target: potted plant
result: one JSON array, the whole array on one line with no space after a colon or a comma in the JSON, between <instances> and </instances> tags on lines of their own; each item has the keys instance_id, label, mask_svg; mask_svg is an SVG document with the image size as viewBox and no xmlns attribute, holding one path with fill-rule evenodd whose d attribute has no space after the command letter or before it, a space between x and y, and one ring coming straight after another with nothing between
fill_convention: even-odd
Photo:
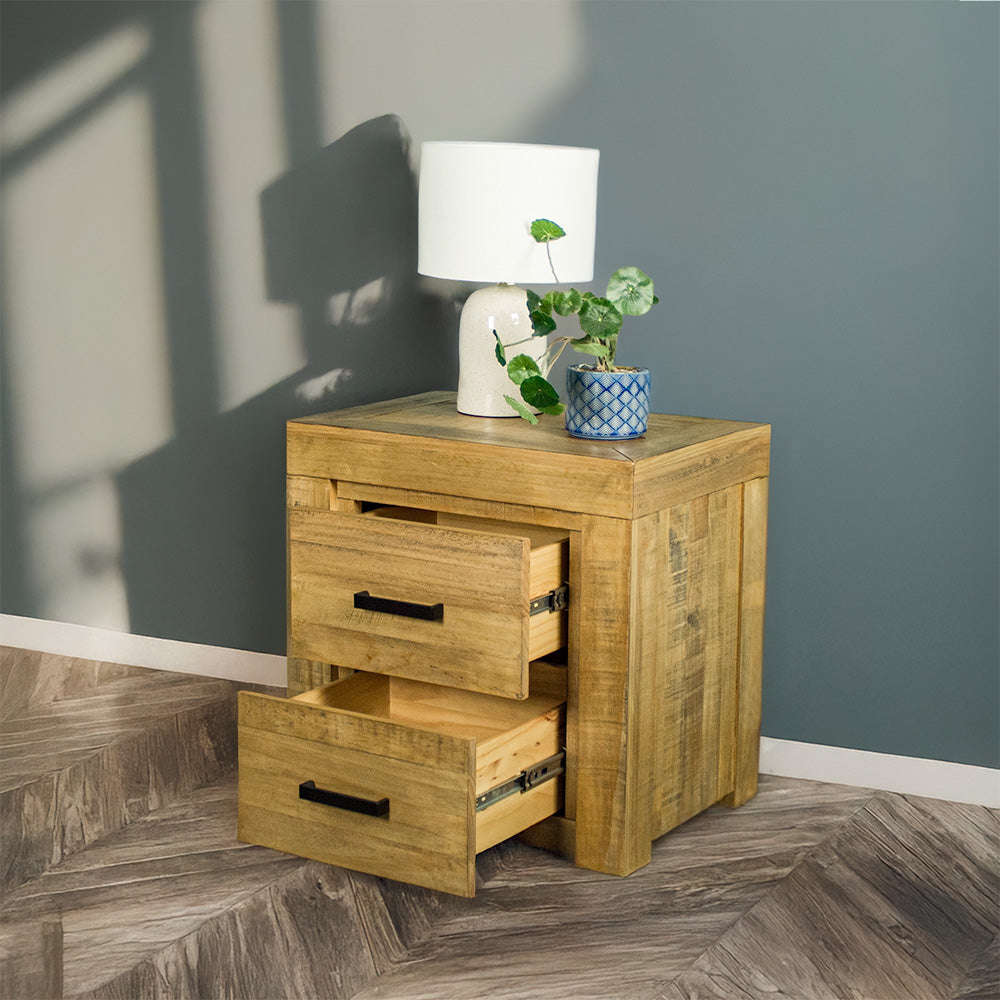
<instances>
[{"instance_id":1,"label":"potted plant","mask_svg":"<svg viewBox=\"0 0 1000 1000\"><path fill-rule=\"evenodd\" d=\"M497 337L496 354L498 362L506 367L510 380L519 387L521 399L505 396L506 401L520 416L536 425L538 421L534 411L552 415L566 412L566 430L575 437L603 440L620 440L641 437L646 431L649 408L649 369L615 366L617 339L625 317L645 314L657 301L652 280L637 267L623 267L613 273L603 297L574 289L549 291L544 297L528 289L527 304L534 337L547 337L557 330L557 317L577 316L581 335L556 337L538 361L524 353L507 359L507 350L532 338L503 346ZM566 372L566 405L548 379L549 371L567 345L593 359L591 363L572 365ZM529 228L534 241L545 244L554 279L558 282L549 246L566 234L562 227L548 219L535 219Z\"/></svg>"}]
</instances>

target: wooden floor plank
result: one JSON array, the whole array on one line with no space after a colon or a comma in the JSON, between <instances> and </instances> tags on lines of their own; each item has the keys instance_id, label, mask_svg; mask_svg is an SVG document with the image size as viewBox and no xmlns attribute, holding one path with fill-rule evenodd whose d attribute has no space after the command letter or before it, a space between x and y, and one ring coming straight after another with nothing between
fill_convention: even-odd
<instances>
[{"instance_id":1,"label":"wooden floor plank","mask_svg":"<svg viewBox=\"0 0 1000 1000\"><path fill-rule=\"evenodd\" d=\"M953 992L951 1000L1000 1000L1000 935L997 935L975 960L962 980Z\"/></svg>"},{"instance_id":2,"label":"wooden floor plank","mask_svg":"<svg viewBox=\"0 0 1000 1000\"><path fill-rule=\"evenodd\" d=\"M84 847L232 770L236 764L236 691L242 686L230 681L3 647L0 651L0 689L4 697L0 727L0 884L9 891Z\"/></svg>"},{"instance_id":3,"label":"wooden floor plank","mask_svg":"<svg viewBox=\"0 0 1000 1000\"><path fill-rule=\"evenodd\" d=\"M733 927L664 993L664 997L771 998L777 995L807 997L811 1000L840 1000L845 997L878 1000L949 1000L973 963L997 933L998 820L992 811L881 793L852 819L833 840L816 848L790 876Z\"/></svg>"}]
</instances>

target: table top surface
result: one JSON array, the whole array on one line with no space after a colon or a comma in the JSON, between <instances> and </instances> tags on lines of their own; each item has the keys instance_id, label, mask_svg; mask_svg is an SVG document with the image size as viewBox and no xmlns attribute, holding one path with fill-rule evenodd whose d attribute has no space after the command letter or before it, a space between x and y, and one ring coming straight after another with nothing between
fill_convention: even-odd
<instances>
[{"instance_id":1,"label":"table top surface","mask_svg":"<svg viewBox=\"0 0 1000 1000\"><path fill-rule=\"evenodd\" d=\"M377 434L408 435L426 439L510 448L617 462L633 463L737 435L765 441L769 440L770 426L766 424L677 415L651 414L647 434L639 439L620 441L591 441L571 437L566 431L561 417L542 417L535 426L520 418L488 418L464 415L456 410L456 393L439 391L303 417L289 422L290 431L301 425Z\"/></svg>"}]
</instances>

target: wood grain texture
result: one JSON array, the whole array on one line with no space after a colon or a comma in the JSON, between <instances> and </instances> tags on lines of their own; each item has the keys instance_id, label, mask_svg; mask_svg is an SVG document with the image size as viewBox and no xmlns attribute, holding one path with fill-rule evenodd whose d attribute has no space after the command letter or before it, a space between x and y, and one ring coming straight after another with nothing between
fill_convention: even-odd
<instances>
[{"instance_id":1,"label":"wood grain texture","mask_svg":"<svg viewBox=\"0 0 1000 1000\"><path fill-rule=\"evenodd\" d=\"M540 662L533 664L532 695L522 702L363 672L289 700L249 692L240 695L240 782L239 835L242 840L357 870L463 895L474 894L474 855L557 811L562 804L561 783L553 781L474 813L475 797L558 752L563 743L565 680L563 669ZM368 816L300 799L299 784L312 780L318 788L371 801L388 798L389 810L386 816Z\"/></svg>"},{"instance_id":2,"label":"wood grain texture","mask_svg":"<svg viewBox=\"0 0 1000 1000\"><path fill-rule=\"evenodd\" d=\"M764 777L759 796L741 810L711 809L656 842L650 865L624 881L564 866L548 855L512 842L491 852L486 886L461 914L447 915L394 966L360 993L357 1000L470 1000L501 995L507 1000L563 1000L567 996L611 1000L689 1000L714 997L730 1000L939 1000L998 996L1000 977L987 956L998 916L983 911L984 895L996 894L998 815L985 810L819 783Z\"/></svg>"},{"instance_id":3,"label":"wood grain texture","mask_svg":"<svg viewBox=\"0 0 1000 1000\"><path fill-rule=\"evenodd\" d=\"M334 680L338 679L338 668L328 663L299 657L289 656L287 660L287 692L290 697L295 696L329 683Z\"/></svg>"},{"instance_id":4,"label":"wood grain texture","mask_svg":"<svg viewBox=\"0 0 1000 1000\"><path fill-rule=\"evenodd\" d=\"M288 507L303 507L327 510L331 509L335 500L334 485L330 480L311 477L297 476L286 476L286 494Z\"/></svg>"},{"instance_id":5,"label":"wood grain texture","mask_svg":"<svg viewBox=\"0 0 1000 1000\"><path fill-rule=\"evenodd\" d=\"M328 424L340 422L347 424L359 417L366 419L398 411L410 412L425 406L437 406L457 400L457 392L435 390L399 398L368 403L320 414L300 418L295 422L306 423Z\"/></svg>"},{"instance_id":6,"label":"wood grain texture","mask_svg":"<svg viewBox=\"0 0 1000 1000\"><path fill-rule=\"evenodd\" d=\"M12 1000L26 1000L31 997L59 998L63 997L63 929L61 920L55 914L52 919L17 923L7 921L0 929L0 996Z\"/></svg>"},{"instance_id":7,"label":"wood grain texture","mask_svg":"<svg viewBox=\"0 0 1000 1000\"><path fill-rule=\"evenodd\" d=\"M741 806L756 793L759 763L763 658L768 500L768 478L750 480L743 487L743 527L739 607L739 647L736 697L737 703L734 751L734 791L722 801L731 807Z\"/></svg>"},{"instance_id":8,"label":"wood grain texture","mask_svg":"<svg viewBox=\"0 0 1000 1000\"><path fill-rule=\"evenodd\" d=\"M290 618L289 651L292 656L476 690L523 698L528 691L530 547L527 539L386 519L298 509L289 511ZM372 596L425 605L444 604L443 621L425 621L354 608L354 593L368 591Z\"/></svg>"},{"instance_id":9,"label":"wood grain texture","mask_svg":"<svg viewBox=\"0 0 1000 1000\"><path fill-rule=\"evenodd\" d=\"M341 495L361 501L399 505L513 522L545 525L567 529L578 528L581 522L581 515L574 512L529 505L510 501L487 500L407 489L341 481L337 487Z\"/></svg>"},{"instance_id":10,"label":"wood grain texture","mask_svg":"<svg viewBox=\"0 0 1000 1000\"><path fill-rule=\"evenodd\" d=\"M554 632L551 642L568 645L567 762L564 817L536 831L574 852L579 865L624 875L647 862L651 839L725 797L734 804L752 795L756 780L765 525L770 430L766 425L654 414L646 437L633 442L586 442L570 438L551 421L533 429L518 421L471 418L455 413L453 397L441 397L345 414L326 414L289 423L289 473L335 481L337 494L347 502L408 503L421 510L495 519L503 515L570 530L570 607L567 632ZM342 631L325 634L309 611L311 637L293 625L293 654L361 667L372 646L360 647ZM396 642L381 669L407 676L433 637L420 635L409 649ZM744 482L764 482L747 490L748 566L743 569ZM476 668L468 663L446 682L466 687Z\"/></svg>"},{"instance_id":11,"label":"wood grain texture","mask_svg":"<svg viewBox=\"0 0 1000 1000\"><path fill-rule=\"evenodd\" d=\"M568 532L563 528L441 512L437 514L436 523L440 526L479 531L529 539L530 552L528 594L531 600L542 597L566 583L569 578L569 555ZM529 616L528 624L528 659L532 662L566 646L568 617L566 612L550 611Z\"/></svg>"},{"instance_id":12,"label":"wood grain texture","mask_svg":"<svg viewBox=\"0 0 1000 1000\"><path fill-rule=\"evenodd\" d=\"M666 997L807 997L823 1000L858 997L886 1000L949 1000L961 990L971 968L994 938L997 930L997 862L999 845L997 815L983 808L938 803L886 793L875 795L829 843L819 846L773 892L726 933L674 982ZM769 941L781 941L780 950L761 946ZM994 969L993 994L1000 990L1000 981Z\"/></svg>"},{"instance_id":13,"label":"wood grain texture","mask_svg":"<svg viewBox=\"0 0 1000 1000\"><path fill-rule=\"evenodd\" d=\"M648 862L651 838L649 800L647 706L649 677L637 660L630 660L634 609L631 603L635 553L632 522L609 518L589 518L580 534L580 570L571 583L578 612L575 622L579 635L571 635L571 645L576 645L576 710L569 723L576 728L571 738L575 763L576 862L591 869L625 875Z\"/></svg>"},{"instance_id":14,"label":"wood grain texture","mask_svg":"<svg viewBox=\"0 0 1000 1000\"><path fill-rule=\"evenodd\" d=\"M617 452L585 449L563 461L554 463L551 455L537 447L509 447L501 464L491 444L481 440L477 443L378 431L290 423L288 443L288 469L298 474L437 493L453 490L467 497L484 500L515 496L525 506L549 506L564 510L627 516L632 508L632 464Z\"/></svg>"},{"instance_id":15,"label":"wood grain texture","mask_svg":"<svg viewBox=\"0 0 1000 1000\"><path fill-rule=\"evenodd\" d=\"M742 487L735 486L644 518L638 522L643 563L637 575L643 581L636 598L644 626L638 637L641 655L650 662L653 678L652 711L652 784L653 836L658 836L728 795L734 786Z\"/></svg>"},{"instance_id":16,"label":"wood grain texture","mask_svg":"<svg viewBox=\"0 0 1000 1000\"><path fill-rule=\"evenodd\" d=\"M320 996L345 999L376 976L348 873L261 848L239 844L233 836L236 801L235 775L191 793L184 802L164 808L71 858L5 900L5 931L23 920L60 918L63 926L63 993L49 993L40 979L7 996L17 1000L52 1000L53 995L92 1000L166 1000L170 998ZM311 950L322 954L324 961L307 961Z\"/></svg>"},{"instance_id":17,"label":"wood grain texture","mask_svg":"<svg viewBox=\"0 0 1000 1000\"><path fill-rule=\"evenodd\" d=\"M497 996L527 1000L563 1000L567 997L652 999L729 928L776 888L812 848L835 832L871 796L867 791L781 780L765 784L763 795L742 811L712 809L654 844L651 863L626 880L571 867L546 854L513 842L489 853L489 868L484 864L485 886L463 912L444 916L425 940L416 943L403 961L362 992L359 998L460 1000ZM518 961L503 961L513 953Z\"/></svg>"},{"instance_id":18,"label":"wood grain texture","mask_svg":"<svg viewBox=\"0 0 1000 1000\"><path fill-rule=\"evenodd\" d=\"M766 476L769 468L770 429L767 425L729 424L722 422L711 439L696 440L684 448L656 453L652 449L653 441L642 440L644 444L626 449L636 459L635 476L635 505L634 516L639 517L725 488L735 483ZM703 435L707 427L697 423L695 427Z\"/></svg>"},{"instance_id":19,"label":"wood grain texture","mask_svg":"<svg viewBox=\"0 0 1000 1000\"><path fill-rule=\"evenodd\" d=\"M242 840L325 862L464 895L474 894L474 826L472 775L475 765L475 739L429 733L377 719L264 696L243 695L240 708L239 835ZM368 800L390 799L390 813L386 817L361 815L300 799L299 784L312 779L319 788Z\"/></svg>"},{"instance_id":20,"label":"wood grain texture","mask_svg":"<svg viewBox=\"0 0 1000 1000\"><path fill-rule=\"evenodd\" d=\"M328 479L298 476L286 476L286 500L288 508L302 507L321 510L331 510L336 504L335 484ZM287 692L291 696L329 682L337 677L337 668L327 662L288 655L287 661ZM286 650L291 647L287 642L287 626L291 621L291 606L290 602L291 588L286 548Z\"/></svg>"},{"instance_id":21,"label":"wood grain texture","mask_svg":"<svg viewBox=\"0 0 1000 1000\"><path fill-rule=\"evenodd\" d=\"M666 452L673 452L697 446L712 439L767 427L763 424L688 416L650 414L648 433L640 439L610 442L581 440L567 435L560 421L544 421L533 427L518 419L469 417L456 412L454 404L458 394L441 393L438 398L422 397L414 406L404 399L356 408L352 411L336 411L297 419L295 423L317 426L367 429L469 442L489 441L502 447L526 448L571 456L590 455L602 457L611 449L631 462L639 462Z\"/></svg>"},{"instance_id":22,"label":"wood grain texture","mask_svg":"<svg viewBox=\"0 0 1000 1000\"><path fill-rule=\"evenodd\" d=\"M4 717L0 739L0 884L8 891L97 840L224 773L234 765L235 706L237 686L227 681L4 648L0 657Z\"/></svg>"},{"instance_id":23,"label":"wood grain texture","mask_svg":"<svg viewBox=\"0 0 1000 1000\"><path fill-rule=\"evenodd\" d=\"M767 474L770 430L764 425L651 415L648 435L639 442L597 443L571 438L550 422L535 428L513 426L521 421L491 420L458 415L444 402L409 413L401 411L380 417L339 419L338 425L299 421L289 423L288 473L432 493L451 493L479 500L505 500L515 496L522 505L618 517L637 516L739 480ZM496 448L504 448L504 461L496 461ZM427 456L429 461L413 461L417 452Z\"/></svg>"},{"instance_id":24,"label":"wood grain texture","mask_svg":"<svg viewBox=\"0 0 1000 1000\"><path fill-rule=\"evenodd\" d=\"M575 861L576 845L576 835L575 822L564 815L553 815L544 819L518 834L519 841L571 861Z\"/></svg>"},{"instance_id":25,"label":"wood grain texture","mask_svg":"<svg viewBox=\"0 0 1000 1000\"><path fill-rule=\"evenodd\" d=\"M953 992L951 1000L996 1000L1000 994L1000 935L995 935L989 945L979 954Z\"/></svg>"}]
</instances>

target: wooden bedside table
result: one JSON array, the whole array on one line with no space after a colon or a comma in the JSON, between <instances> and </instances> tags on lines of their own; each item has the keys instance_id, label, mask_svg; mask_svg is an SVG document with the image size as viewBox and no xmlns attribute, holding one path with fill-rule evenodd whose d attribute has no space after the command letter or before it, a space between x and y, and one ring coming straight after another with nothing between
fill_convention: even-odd
<instances>
[{"instance_id":1,"label":"wooden bedside table","mask_svg":"<svg viewBox=\"0 0 1000 1000\"><path fill-rule=\"evenodd\" d=\"M736 807L755 794L757 781L770 427L766 425L653 414L644 439L611 443L573 440L555 418L532 427L522 420L472 418L455 412L455 393L432 393L290 421L288 427L289 699L241 693L239 838L321 860L466 895L474 894L474 853L517 833L597 871L626 875L650 861L651 841L716 802Z\"/></svg>"}]
</instances>

